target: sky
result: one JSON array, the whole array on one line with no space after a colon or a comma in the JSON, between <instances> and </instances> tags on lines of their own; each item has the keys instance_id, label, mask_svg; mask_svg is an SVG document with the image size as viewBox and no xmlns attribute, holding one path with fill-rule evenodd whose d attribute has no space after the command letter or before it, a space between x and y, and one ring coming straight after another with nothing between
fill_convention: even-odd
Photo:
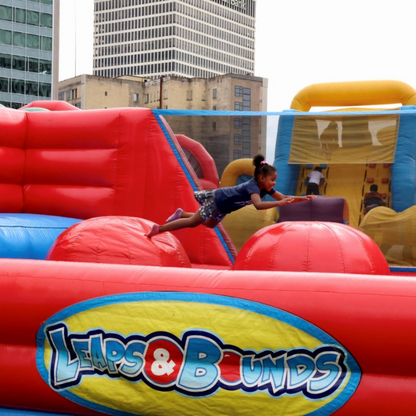
<instances>
[{"instance_id":1,"label":"sky","mask_svg":"<svg viewBox=\"0 0 416 416\"><path fill-rule=\"evenodd\" d=\"M268 111L276 112L288 109L294 96L302 89L312 84L331 82L377 80L395 80L404 82L416 89L415 53L413 0L351 0L347 1L325 0L257 0L255 72L255 76L268 79ZM61 50L59 79L63 80L81 74L92 74L93 0L61 0L61 15L60 44ZM268 122L268 143L274 140L278 117L273 117ZM268 146L267 158L272 151Z\"/></svg>"}]
</instances>

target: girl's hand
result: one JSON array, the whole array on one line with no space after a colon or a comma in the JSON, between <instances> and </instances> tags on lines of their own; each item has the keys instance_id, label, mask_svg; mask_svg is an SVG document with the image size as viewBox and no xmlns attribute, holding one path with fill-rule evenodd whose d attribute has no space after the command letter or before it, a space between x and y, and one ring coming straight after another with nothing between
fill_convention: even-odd
<instances>
[{"instance_id":1,"label":"girl's hand","mask_svg":"<svg viewBox=\"0 0 416 416\"><path fill-rule=\"evenodd\" d=\"M293 197L286 197L284 198L279 201L279 205L282 206L293 202L296 199Z\"/></svg>"},{"instance_id":2,"label":"girl's hand","mask_svg":"<svg viewBox=\"0 0 416 416\"><path fill-rule=\"evenodd\" d=\"M311 199L316 198L316 196L314 195L309 195L305 196L297 196L293 198L300 202L301 201L307 201Z\"/></svg>"}]
</instances>

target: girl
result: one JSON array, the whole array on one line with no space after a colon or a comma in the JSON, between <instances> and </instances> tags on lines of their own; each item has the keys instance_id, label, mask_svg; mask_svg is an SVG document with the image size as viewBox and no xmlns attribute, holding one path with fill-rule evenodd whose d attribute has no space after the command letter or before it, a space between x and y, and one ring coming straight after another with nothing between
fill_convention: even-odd
<instances>
[{"instance_id":1,"label":"girl","mask_svg":"<svg viewBox=\"0 0 416 416\"><path fill-rule=\"evenodd\" d=\"M290 203L305 201L314 197L312 196L286 196L278 192L273 188L276 183L277 173L276 168L264 161L264 155L258 155L253 158L253 165L255 166L254 177L245 183L236 186L206 191L199 191L194 193L195 198L201 205L198 211L194 213L185 212L179 207L166 221L167 223L163 225L154 224L147 236L151 237L161 232L172 231L188 227L195 227L202 224L210 228L215 227L226 215L247 205L253 204L257 210L262 210L284 205ZM261 199L266 193L277 201L262 201Z\"/></svg>"}]
</instances>

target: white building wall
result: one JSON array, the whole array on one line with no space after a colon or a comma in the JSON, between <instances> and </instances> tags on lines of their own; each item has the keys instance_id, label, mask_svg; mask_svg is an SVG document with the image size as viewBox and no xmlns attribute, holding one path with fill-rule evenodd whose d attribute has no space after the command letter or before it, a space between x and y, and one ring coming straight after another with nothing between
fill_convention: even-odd
<instances>
[{"instance_id":1,"label":"white building wall","mask_svg":"<svg viewBox=\"0 0 416 416\"><path fill-rule=\"evenodd\" d=\"M228 73L247 75L254 75L255 29L255 0L179 0L175 1L153 0L95 0L95 21L93 74L98 76L113 77L128 75L156 78L166 75L207 78Z\"/></svg>"}]
</instances>

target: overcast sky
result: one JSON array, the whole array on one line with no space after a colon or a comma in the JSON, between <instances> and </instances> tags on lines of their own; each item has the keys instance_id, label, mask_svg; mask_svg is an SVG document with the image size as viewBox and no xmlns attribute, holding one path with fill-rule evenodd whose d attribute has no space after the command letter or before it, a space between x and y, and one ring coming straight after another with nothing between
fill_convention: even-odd
<instances>
[{"instance_id":1,"label":"overcast sky","mask_svg":"<svg viewBox=\"0 0 416 416\"><path fill-rule=\"evenodd\" d=\"M255 75L268 79L268 111L281 111L289 108L293 97L302 89L314 83L365 80L381 80L386 79L404 81L416 89L416 71L414 67L416 51L414 28L415 22L413 0L351 0L347 1L325 0L257 0ZM83 73L92 74L93 0L61 0L61 51L59 79L63 80Z\"/></svg>"}]
</instances>

